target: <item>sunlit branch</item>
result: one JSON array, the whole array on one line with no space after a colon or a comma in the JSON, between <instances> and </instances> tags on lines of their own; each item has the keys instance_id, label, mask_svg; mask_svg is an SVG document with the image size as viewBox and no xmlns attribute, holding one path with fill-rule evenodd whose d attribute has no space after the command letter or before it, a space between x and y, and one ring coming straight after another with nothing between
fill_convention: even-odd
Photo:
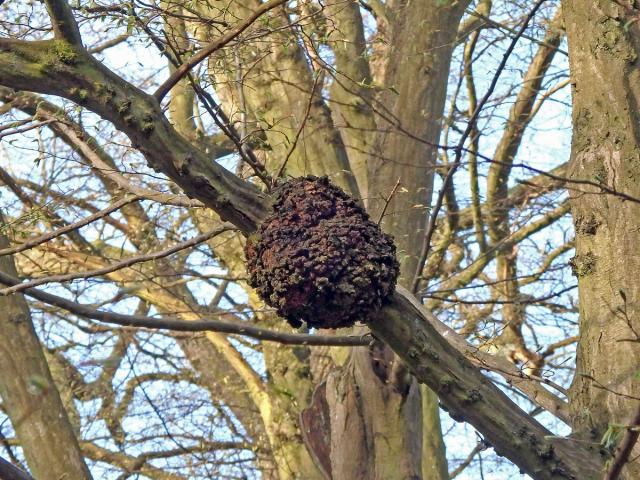
<instances>
[{"instance_id":1,"label":"sunlit branch","mask_svg":"<svg viewBox=\"0 0 640 480\"><path fill-rule=\"evenodd\" d=\"M443 186L438 194L434 203L429 218L429 222L423 240L416 269L410 289L414 292L418 290L422 276L422 271L431 247L431 240L434 233L440 209L442 206L448 185L452 180L455 173L461 163L462 149L475 126L480 113L491 96L496 87L501 74L505 68L509 59L519 40L529 24L544 1L545 0L538 0L534 5L521 25L517 33L512 40L495 72L487 90L469 119L466 129L461 136L457 145L454 149L456 159L449 167L446 175L443 181Z\"/></svg>"},{"instance_id":2,"label":"sunlit branch","mask_svg":"<svg viewBox=\"0 0 640 480\"><path fill-rule=\"evenodd\" d=\"M71 44L81 46L82 41L78 27L69 4L64 0L46 0L45 3L52 22L54 33L56 37L65 40Z\"/></svg>"},{"instance_id":3,"label":"sunlit branch","mask_svg":"<svg viewBox=\"0 0 640 480\"><path fill-rule=\"evenodd\" d=\"M101 219L126 205L139 200L138 196L128 196L114 203L108 207L78 221L67 225L61 228L27 240L21 244L11 247L0 249L0 256L15 254L30 249L54 239L60 236L83 227L97 220Z\"/></svg>"},{"instance_id":4,"label":"sunlit branch","mask_svg":"<svg viewBox=\"0 0 640 480\"><path fill-rule=\"evenodd\" d=\"M160 102L168 92L193 68L216 51L222 48L248 28L261 16L270 10L284 4L287 0L269 0L253 10L251 14L246 19L220 38L208 44L182 64L175 71L154 93L154 97Z\"/></svg>"}]
</instances>

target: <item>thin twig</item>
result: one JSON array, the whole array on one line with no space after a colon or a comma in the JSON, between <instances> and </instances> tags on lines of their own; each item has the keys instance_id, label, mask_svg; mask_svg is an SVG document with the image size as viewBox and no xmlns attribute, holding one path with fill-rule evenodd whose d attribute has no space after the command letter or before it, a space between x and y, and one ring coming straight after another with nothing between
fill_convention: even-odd
<instances>
[{"instance_id":1,"label":"thin twig","mask_svg":"<svg viewBox=\"0 0 640 480\"><path fill-rule=\"evenodd\" d=\"M119 270L130 267L136 264L160 259L204 242L224 232L235 229L234 225L228 224L224 224L223 226L197 236L187 241L178 244L164 250L134 257L101 268L88 271L65 274L38 278L0 290L0 295L4 296L24 291L26 289L45 284L55 282L61 283L77 279L86 279L107 274Z\"/></svg>"},{"instance_id":2,"label":"thin twig","mask_svg":"<svg viewBox=\"0 0 640 480\"><path fill-rule=\"evenodd\" d=\"M165 82L158 88L154 94L156 100L161 101L166 95L180 80L186 76L189 71L209 56L229 43L249 27L261 16L265 13L285 3L287 0L271 0L262 4L251 13L248 17L227 33L218 39L208 44L198 52L192 56L175 70Z\"/></svg>"},{"instance_id":3,"label":"thin twig","mask_svg":"<svg viewBox=\"0 0 640 480\"><path fill-rule=\"evenodd\" d=\"M413 293L417 292L422 276L422 272L425 262L430 250L431 242L434 233L438 215L443 203L447 189L456 171L461 164L461 158L465 142L475 128L478 117L484 106L489 99L496 87L499 79L516 45L528 26L537 11L546 0L538 0L527 16L505 52L487 91L477 106L466 127L456 147L453 148L455 152L455 161L449 168L446 176L443 181L443 185L439 193L429 219L428 227L422 245L418 263L411 287Z\"/></svg>"},{"instance_id":4,"label":"thin twig","mask_svg":"<svg viewBox=\"0 0 640 480\"><path fill-rule=\"evenodd\" d=\"M65 234L83 227L95 221L104 217L128 204L133 203L141 198L136 195L132 196L128 196L116 202L108 207L80 220L80 221L67 225L61 228L31 239L16 246L0 249L0 256L15 254L35 247Z\"/></svg>"},{"instance_id":5,"label":"thin twig","mask_svg":"<svg viewBox=\"0 0 640 480\"><path fill-rule=\"evenodd\" d=\"M305 126L310 113L311 108L313 104L315 93L319 80L320 76L316 75L314 79L306 109L303 118L294 138L294 140L284 160L281 165L278 169L276 174L273 178L272 182L274 183L281 177L288 162L296 147L303 130Z\"/></svg>"},{"instance_id":6,"label":"thin twig","mask_svg":"<svg viewBox=\"0 0 640 480\"><path fill-rule=\"evenodd\" d=\"M385 203L377 221L377 224L380 225L380 224L383 219L385 215L391 200L393 197L399 186L401 181L400 176L392 189L389 195L385 200Z\"/></svg>"},{"instance_id":7,"label":"thin twig","mask_svg":"<svg viewBox=\"0 0 640 480\"><path fill-rule=\"evenodd\" d=\"M36 122L20 127L16 128L12 130L4 131L6 132L0 134L0 140L5 137L21 133L41 127L54 122L58 122L60 120L48 120L46 121Z\"/></svg>"},{"instance_id":8,"label":"thin twig","mask_svg":"<svg viewBox=\"0 0 640 480\"><path fill-rule=\"evenodd\" d=\"M634 427L640 426L640 407L639 407L630 425L621 441L619 446L616 450L615 456L603 480L618 480L623 468L627 463L630 455L640 435L640 430Z\"/></svg>"},{"instance_id":9,"label":"thin twig","mask_svg":"<svg viewBox=\"0 0 640 480\"><path fill-rule=\"evenodd\" d=\"M450 472L449 477L452 480L459 475L470 465L474 458L478 453L483 451L487 449L487 444L483 442L478 442L476 445L468 455L454 470Z\"/></svg>"},{"instance_id":10,"label":"thin twig","mask_svg":"<svg viewBox=\"0 0 640 480\"><path fill-rule=\"evenodd\" d=\"M260 163L252 149L245 143L220 107L209 93L199 85L190 70L186 74L188 80L196 95L201 102L205 109L211 116L215 123L221 130L235 145L242 160L252 167L257 177L264 183L267 188L271 188L271 181L263 165ZM162 55L177 69L180 65L178 62L180 55L169 42L167 45L172 50L170 55L165 46L156 36L144 21L137 16L134 11L133 15L136 19L137 24L144 30Z\"/></svg>"},{"instance_id":11,"label":"thin twig","mask_svg":"<svg viewBox=\"0 0 640 480\"><path fill-rule=\"evenodd\" d=\"M42 302L62 309L78 316L103 322L127 327L188 332L202 332L211 331L220 333L240 335L264 341L271 341L288 345L329 346L368 346L372 342L369 334L358 336L330 336L286 333L244 324L205 319L190 321L177 319L173 317L165 317L157 318L140 315L130 315L104 311L86 305L80 304L35 288L27 288L23 293ZM11 286L20 285L20 280L0 271L0 283ZM226 312L220 311L221 316Z\"/></svg>"}]
</instances>

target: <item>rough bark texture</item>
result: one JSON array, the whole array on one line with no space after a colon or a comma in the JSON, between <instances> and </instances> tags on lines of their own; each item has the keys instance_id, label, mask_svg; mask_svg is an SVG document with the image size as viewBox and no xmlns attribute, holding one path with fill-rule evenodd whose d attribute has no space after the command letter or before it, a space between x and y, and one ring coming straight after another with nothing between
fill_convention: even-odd
<instances>
[{"instance_id":1,"label":"rough bark texture","mask_svg":"<svg viewBox=\"0 0 640 480\"><path fill-rule=\"evenodd\" d=\"M341 136L334 127L329 109L316 90L316 78L319 73L310 70L302 48L296 48L298 40L289 29L283 29L270 36L270 43L259 43L243 46L232 54L221 52L210 60L210 72L221 85L220 91L224 91L229 113L246 112L249 123L246 130L251 133L250 139L268 152L267 163L270 171L277 171L286 159L286 172L292 176L317 175L330 175L333 182L351 194L357 195L357 185L349 167L349 162ZM226 18L244 18L261 3L257 0L244 0L239 2L214 1L199 7L205 16L218 19ZM291 20L283 8L277 8L269 20L273 26L288 24ZM230 72L229 65L237 65L238 59L247 70L239 90L236 76Z\"/></svg>"},{"instance_id":2,"label":"rough bark texture","mask_svg":"<svg viewBox=\"0 0 640 480\"><path fill-rule=\"evenodd\" d=\"M327 381L328 398L331 414L332 437L331 462L334 479L351 478L384 479L388 478L409 479L421 478L421 450L421 444L422 426L418 385L414 382L408 386L408 391L390 393L391 388L384 373L380 376L383 360L379 357L386 351L386 346L379 342L370 349L359 349L365 354L352 353L352 358L344 369L332 372ZM389 414L395 419L412 419L413 423L390 424Z\"/></svg>"},{"instance_id":3,"label":"rough bark texture","mask_svg":"<svg viewBox=\"0 0 640 480\"><path fill-rule=\"evenodd\" d=\"M434 169L445 101L450 62L461 16L469 2L397 1L394 5L396 21L389 35L389 61L384 70L383 85L380 102L389 113L377 122L381 131L377 134L369 162L368 199L371 213L374 218L383 210L396 182L400 182L398 189L388 203L381 226L395 237L402 269L401 278L413 280L432 196Z\"/></svg>"},{"instance_id":4,"label":"rough bark texture","mask_svg":"<svg viewBox=\"0 0 640 480\"><path fill-rule=\"evenodd\" d=\"M598 442L611 423L628 425L637 410L640 391L638 372L640 361L640 291L638 276L640 269L640 204L605 194L600 188L578 184L569 184L576 235L576 254L571 263L579 284L580 314L580 336L577 355L577 373L571 389L574 429L590 440ZM572 180L593 182L640 199L640 72L638 65L640 38L637 23L629 24L631 14L638 15L637 8L630 12L608 0L566 0L563 4L570 54L571 77L573 86L573 120L574 128L569 176ZM626 468L624 479L640 478L640 462L636 461ZM631 458L637 457L640 450L637 446Z\"/></svg>"},{"instance_id":5,"label":"rough bark texture","mask_svg":"<svg viewBox=\"0 0 640 480\"><path fill-rule=\"evenodd\" d=\"M274 212L262 224L257 233L248 239L245 250L250 283L267 303L278 310L278 314L287 319L292 326L299 327L303 321L313 328L336 328L353 326L356 321L364 321L371 311L379 309L394 289L399 267L395 254L395 247L390 236L382 232L353 197L329 182L328 177L310 177L293 179L279 187L273 203Z\"/></svg>"},{"instance_id":6,"label":"rough bark texture","mask_svg":"<svg viewBox=\"0 0 640 480\"><path fill-rule=\"evenodd\" d=\"M433 189L434 168L441 129L450 61L461 16L469 1L446 4L439 2L396 1L389 4L390 25L378 24L388 48L381 51L372 73L355 63L350 67L366 80L370 74L379 84L375 106L378 131L365 141L373 145L366 160L353 156L352 168L362 168L361 161L365 161L367 177L358 183L366 185L366 201L373 218L379 218L384 231L393 235L401 267L399 285L409 286L415 274ZM353 355L355 381L345 376L343 383L354 382L363 393L364 402L371 401L370 410L387 419L386 428L374 433L370 440L379 456L384 451L384 458L395 458L401 469L395 469L393 461L380 468L375 478L423 478L427 480L447 479L446 460L440 425L437 397L430 389L419 389L414 378L409 375L401 359L386 346L379 346L374 351L356 350ZM353 100L340 107L338 114L355 126L368 127L362 108L371 96L368 92L362 92L357 103L352 107ZM334 92L342 99L342 89L353 91L355 87L343 79ZM380 383L374 390L371 383L365 384L360 379L377 378ZM366 418L367 408L360 408L360 418ZM417 421L423 422L421 428L415 428ZM358 32L354 32L354 39L357 45ZM381 428L379 420L375 425Z\"/></svg>"},{"instance_id":7,"label":"rough bark texture","mask_svg":"<svg viewBox=\"0 0 640 480\"><path fill-rule=\"evenodd\" d=\"M50 40L34 42L24 42L0 39L0 81L3 85L62 96L90 109L112 123L129 137L134 145L145 155L150 167L169 176L191 197L215 208L221 216L248 231L254 230L268 212L268 202L256 187L242 180L209 159L205 152L197 149L174 129L163 114L161 108L153 98L121 78L90 56L86 51L60 40ZM245 205L244 209L239 210L238 205Z\"/></svg>"},{"instance_id":8,"label":"rough bark texture","mask_svg":"<svg viewBox=\"0 0 640 480\"><path fill-rule=\"evenodd\" d=\"M425 320L429 315L406 290L397 290L390 305L386 306L370 320L369 325L374 334L389 345L402 359L416 378L437 393L444 407L455 421L466 421L478 429L498 454L507 457L536 480L556 479L594 480L602 476L600 457L597 444L587 446L565 439L555 437L532 417L520 409L457 350L453 350L443 335L439 334L434 326Z\"/></svg>"},{"instance_id":9,"label":"rough bark texture","mask_svg":"<svg viewBox=\"0 0 640 480\"><path fill-rule=\"evenodd\" d=\"M37 480L83 479L90 480L91 476L82 456L74 430L68 418L51 374L39 340L33 326L29 308L22 294L15 294L8 296L0 296L0 309L3 313L1 321L0 370L0 392L4 409L10 418L32 474ZM7 274L18 277L12 257L0 257L0 269ZM0 235L0 249L10 244L5 236Z\"/></svg>"}]
</instances>

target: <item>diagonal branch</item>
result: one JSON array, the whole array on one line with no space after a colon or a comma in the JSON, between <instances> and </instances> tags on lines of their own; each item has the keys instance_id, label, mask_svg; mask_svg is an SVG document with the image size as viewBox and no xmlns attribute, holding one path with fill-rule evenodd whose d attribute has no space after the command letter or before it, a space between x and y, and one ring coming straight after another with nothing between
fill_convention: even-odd
<instances>
[{"instance_id":1,"label":"diagonal branch","mask_svg":"<svg viewBox=\"0 0 640 480\"><path fill-rule=\"evenodd\" d=\"M219 228L206 232L186 241L157 252L141 255L126 259L104 267L88 271L71 273L38 278L0 290L0 296L4 296L23 291L30 288L48 283L56 282L60 283L82 278L85 279L104 275L125 268L127 268L139 263L157 260L168 256L180 251L193 247L227 231L234 230L233 226L229 224L225 224Z\"/></svg>"},{"instance_id":2,"label":"diagonal branch","mask_svg":"<svg viewBox=\"0 0 640 480\"><path fill-rule=\"evenodd\" d=\"M83 50L52 40L30 42L0 39L0 84L13 88L22 89L64 97L84 106L110 122L129 137L132 143L143 153L151 168L168 176L189 196L216 210L224 220L229 220L246 233L252 233L269 211L269 199L250 183L244 181L212 160L206 153L196 148L176 131L165 117L159 104L155 99L124 80L95 60Z\"/></svg>"},{"instance_id":3,"label":"diagonal branch","mask_svg":"<svg viewBox=\"0 0 640 480\"><path fill-rule=\"evenodd\" d=\"M629 428L627 428L626 432L618 447L614 458L603 480L617 480L619 477L624 467L628 462L632 451L637 442L640 435L640 410L638 408Z\"/></svg>"},{"instance_id":4,"label":"diagonal branch","mask_svg":"<svg viewBox=\"0 0 640 480\"><path fill-rule=\"evenodd\" d=\"M0 256L9 255L25 251L52 240L60 236L83 227L95 221L104 217L128 204L140 199L136 196L128 196L115 202L110 206L82 219L82 220L64 226L64 227L51 231L39 236L30 239L18 245L0 249Z\"/></svg>"},{"instance_id":5,"label":"diagonal branch","mask_svg":"<svg viewBox=\"0 0 640 480\"><path fill-rule=\"evenodd\" d=\"M154 97L159 101L183 78L187 75L189 71L216 51L222 48L248 28L261 16L268 11L286 3L286 0L270 0L257 7L248 17L227 33L218 39L208 44L177 68L163 84L154 92Z\"/></svg>"},{"instance_id":6,"label":"diagonal branch","mask_svg":"<svg viewBox=\"0 0 640 480\"><path fill-rule=\"evenodd\" d=\"M563 478L595 479L601 475L602 461L595 446L591 447L577 444L569 439L558 438L514 403L486 377L461 353L452 347L447 332L440 333L428 319L428 315L407 290L397 289L389 305L373 316L368 323L373 334L388 344L402 359L416 378L430 387L438 396L444 409L448 411L454 420L467 422L474 426L494 448L497 454L507 457L524 471L538 480L551 480Z\"/></svg>"},{"instance_id":7,"label":"diagonal branch","mask_svg":"<svg viewBox=\"0 0 640 480\"><path fill-rule=\"evenodd\" d=\"M66 412L33 324L28 304L22 295L13 295L8 297L0 297L0 308L3 313L0 319L1 328L0 357L0 392L3 402L3 409L10 419L19 440L29 467L34 476L43 480L66 477L81 480L88 480L92 478L79 449L77 438ZM12 257L0 257L0 274L11 276L18 275ZM0 235L0 247L8 246L8 238Z\"/></svg>"},{"instance_id":8,"label":"diagonal branch","mask_svg":"<svg viewBox=\"0 0 640 480\"><path fill-rule=\"evenodd\" d=\"M22 470L16 467L9 462L1 458L0 459L0 478L7 480L34 480L31 476Z\"/></svg>"},{"instance_id":9,"label":"diagonal branch","mask_svg":"<svg viewBox=\"0 0 640 480\"><path fill-rule=\"evenodd\" d=\"M163 172L190 195L198 199L240 228L246 234L251 234L270 211L270 198L212 161L176 132L164 116L156 100L125 81L80 50L58 51L55 43L0 40L0 84L65 97L97 113L128 135L134 145L145 155L151 166ZM425 313L401 293L396 293L390 305L381 310L369 323L371 329L381 339L388 343L421 381L437 392L443 404L457 418L463 419L474 425L501 454L506 456L528 473L542 480L558 478L560 470L570 477L589 479L599 474L601 467L600 458L585 447L569 441L548 439L550 432L512 402L435 328L425 318ZM71 311L78 311L78 304L32 289L27 294ZM126 323L135 319L90 309L83 312L98 320L119 318ZM245 334L250 328L222 324L220 332ZM258 389L252 395L258 397L257 405L264 392ZM3 282L12 285L18 280L4 277ZM268 416L267 405L261 413Z\"/></svg>"}]
</instances>

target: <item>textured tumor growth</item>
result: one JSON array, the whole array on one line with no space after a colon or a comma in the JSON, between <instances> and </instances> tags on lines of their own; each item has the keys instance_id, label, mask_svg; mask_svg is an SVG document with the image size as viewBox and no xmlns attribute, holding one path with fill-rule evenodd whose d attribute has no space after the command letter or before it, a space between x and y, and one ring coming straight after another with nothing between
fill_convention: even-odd
<instances>
[{"instance_id":1,"label":"textured tumor growth","mask_svg":"<svg viewBox=\"0 0 640 480\"><path fill-rule=\"evenodd\" d=\"M299 326L303 320L310 326L324 328L345 327L366 319L367 315L380 307L393 291L399 268L392 238L382 232L355 200L339 188L331 184L326 177L319 178L310 176L289 181L277 190L273 213L261 226L257 234L248 240L246 248L247 266L250 282L267 304L273 307L294 326Z\"/></svg>"}]
</instances>

